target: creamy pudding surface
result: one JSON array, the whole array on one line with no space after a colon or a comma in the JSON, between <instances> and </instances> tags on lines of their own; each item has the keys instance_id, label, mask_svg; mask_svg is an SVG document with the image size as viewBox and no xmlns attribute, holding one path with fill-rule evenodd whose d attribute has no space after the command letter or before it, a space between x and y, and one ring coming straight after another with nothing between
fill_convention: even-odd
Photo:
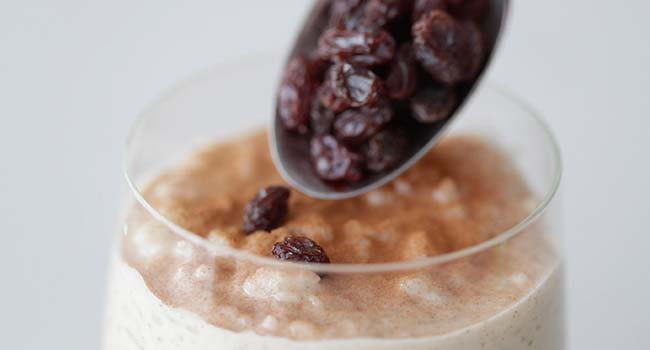
<instances>
[{"instance_id":1,"label":"creamy pudding surface","mask_svg":"<svg viewBox=\"0 0 650 350\"><path fill-rule=\"evenodd\" d=\"M503 243L448 262L389 272L359 273L316 273L298 266L275 267L225 255L182 238L154 217L136 202L127 213L125 228L114 257L104 344L105 349L540 349L559 349L563 348L562 277L558 254L544 221L540 219ZM260 132L226 143L204 148L175 167L159 175L142 192L148 203L167 219L214 245L224 246L275 259L271 252L273 245L288 236L308 236L325 250L332 264L365 264L416 261L473 247L496 237L524 220L539 203L504 153L475 136L448 137L420 162L395 181L366 195L342 201L317 200L292 190L287 218L278 229L247 234L241 229L245 205L262 187L285 184L275 169L268 153L266 134Z\"/></svg>"}]
</instances>

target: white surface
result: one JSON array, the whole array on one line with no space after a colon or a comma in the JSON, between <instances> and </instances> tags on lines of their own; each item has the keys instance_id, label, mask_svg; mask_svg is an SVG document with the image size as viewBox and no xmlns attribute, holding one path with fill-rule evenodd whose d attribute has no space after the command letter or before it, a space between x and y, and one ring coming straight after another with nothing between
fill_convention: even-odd
<instances>
[{"instance_id":1,"label":"white surface","mask_svg":"<svg viewBox=\"0 0 650 350\"><path fill-rule=\"evenodd\" d=\"M285 45L309 3L303 0L263 1L108 1L0 1L0 230L2 237L0 248L0 324L4 349L93 349L98 347L108 248L123 187L120 169L121 144L132 119L156 94L177 80L208 65L259 50ZM650 97L650 41L649 1L560 0L539 1L515 0L509 33L492 72L492 78L512 88L531 101L546 116L561 141L565 160L564 196L566 216L570 342L571 349L650 349L650 233L644 226L650 214Z\"/></svg>"}]
</instances>

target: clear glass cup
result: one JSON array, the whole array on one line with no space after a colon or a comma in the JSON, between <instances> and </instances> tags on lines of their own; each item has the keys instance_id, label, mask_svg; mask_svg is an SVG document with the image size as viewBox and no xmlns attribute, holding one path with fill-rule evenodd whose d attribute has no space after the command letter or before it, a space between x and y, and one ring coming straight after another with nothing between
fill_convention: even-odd
<instances>
[{"instance_id":1,"label":"clear glass cup","mask_svg":"<svg viewBox=\"0 0 650 350\"><path fill-rule=\"evenodd\" d=\"M104 350L151 349L440 349L564 349L563 275L558 190L561 174L561 164L557 146L547 127L525 103L493 85L483 84L448 131L449 135L476 134L506 151L534 194L529 202L521 203L528 215L515 225L483 243L455 252L407 262L365 264L295 265L233 249L217 239L203 238L177 225L143 197L143 189L160 172L177 164L201 146L230 139L256 128L265 127L270 119L281 57L274 54L262 54L232 63L216 66L180 83L165 93L141 115L128 137L125 170L129 191L112 262L104 336ZM386 281L439 305L428 320L409 323L411 305L386 302ZM269 278L262 299L234 298L232 290L252 288L245 279L221 272L227 270L250 276L258 272ZM336 305L324 303L308 293L318 275L327 275L332 293L338 297ZM353 303L359 298L378 301L385 317L370 313L366 315ZM522 257L534 262L522 264ZM234 164L217 164L226 168ZM456 294L445 291L463 291Z\"/></svg>"}]
</instances>

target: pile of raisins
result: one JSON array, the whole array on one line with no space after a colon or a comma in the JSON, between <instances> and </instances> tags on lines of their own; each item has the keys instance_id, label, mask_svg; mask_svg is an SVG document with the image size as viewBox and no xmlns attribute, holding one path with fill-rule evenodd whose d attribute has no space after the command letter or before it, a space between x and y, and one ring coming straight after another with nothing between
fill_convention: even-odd
<instances>
[{"instance_id":1,"label":"pile of raisins","mask_svg":"<svg viewBox=\"0 0 650 350\"><path fill-rule=\"evenodd\" d=\"M478 26L487 11L488 0L331 0L328 25L321 33L314 51L310 54L293 57L286 66L278 97L278 115L285 130L310 138L310 154L313 169L318 177L329 182L357 182L368 174L384 172L399 164L405 154L410 130L418 124L438 123L448 118L460 101L460 91L476 78L485 60L486 52L483 35Z\"/></svg>"}]
</instances>

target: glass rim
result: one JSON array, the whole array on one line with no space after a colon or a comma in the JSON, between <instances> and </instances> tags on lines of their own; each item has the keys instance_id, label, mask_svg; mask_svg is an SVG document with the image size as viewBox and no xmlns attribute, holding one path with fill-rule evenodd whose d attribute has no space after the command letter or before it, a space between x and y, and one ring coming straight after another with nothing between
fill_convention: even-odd
<instances>
[{"instance_id":1,"label":"glass rim","mask_svg":"<svg viewBox=\"0 0 650 350\"><path fill-rule=\"evenodd\" d=\"M228 61L214 65L176 83L159 95L137 116L128 133L123 153L122 170L130 191L140 205L157 221L163 224L178 236L211 252L218 256L252 263L256 265L283 268L299 268L321 273L383 273L419 269L450 262L488 250L505 242L518 235L544 213L557 194L561 181L563 169L560 149L556 139L547 123L542 119L540 114L527 102L509 90L491 81L480 82L521 109L533 120L550 144L555 169L550 187L545 192L538 204L527 216L509 228L489 239L478 244L455 251L415 260L374 263L333 263L329 264L288 262L269 257L259 255L225 245L220 245L184 228L170 220L153 207L144 197L130 175L129 164L129 157L133 140L137 131L153 110L162 102L173 97L175 94L194 81L199 80L209 73L232 71L232 66L253 62L260 57L256 55L244 59Z\"/></svg>"}]
</instances>

